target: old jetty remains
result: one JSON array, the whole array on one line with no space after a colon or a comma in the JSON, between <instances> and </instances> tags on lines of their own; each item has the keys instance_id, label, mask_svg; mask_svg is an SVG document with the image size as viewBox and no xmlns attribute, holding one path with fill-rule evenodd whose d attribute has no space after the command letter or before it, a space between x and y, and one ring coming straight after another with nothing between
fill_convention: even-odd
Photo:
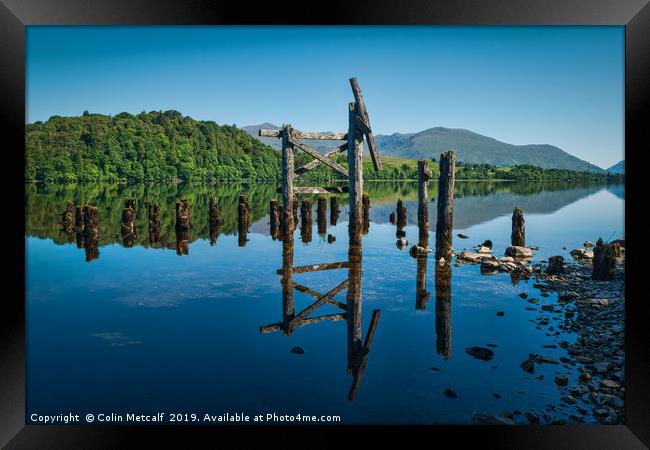
<instances>
[{"instance_id":1,"label":"old jetty remains","mask_svg":"<svg viewBox=\"0 0 650 450\"><path fill-rule=\"evenodd\" d=\"M218 235L222 222L220 211L218 206L218 202L216 198L211 196L209 206L209 229L210 245L213 247L216 243Z\"/></svg>"},{"instance_id":2,"label":"old jetty remains","mask_svg":"<svg viewBox=\"0 0 650 450\"><path fill-rule=\"evenodd\" d=\"M136 198L127 198L125 201L125 207L122 211L122 216L121 233L124 246L128 248L133 246L137 238L136 219Z\"/></svg>"},{"instance_id":3,"label":"old jetty remains","mask_svg":"<svg viewBox=\"0 0 650 450\"><path fill-rule=\"evenodd\" d=\"M437 261L441 258L445 258L445 261L450 262L452 251L453 202L453 197L455 181L455 170L456 156L454 151L449 151L440 155L440 174L438 184L437 218L436 229L436 246L435 257Z\"/></svg>"},{"instance_id":4,"label":"old jetty remains","mask_svg":"<svg viewBox=\"0 0 650 450\"><path fill-rule=\"evenodd\" d=\"M362 301L362 233L368 229L370 201L363 191L363 142L365 138L376 172L382 169L364 100L356 78L350 80L355 101L348 104L348 133L315 133L299 131L286 124L279 130L259 130L259 136L282 138L282 184L278 192L282 192L282 202L280 214L280 232L283 245L282 268L277 271L281 275L282 295L282 321L260 327L260 333L267 333L281 330L288 336L297 328L327 320L331 321L346 320L347 326L348 372L354 377L347 399L353 400L359 388L380 316L380 310L373 311L366 337L362 343L361 305ZM294 242L293 230L297 224L297 194L333 194L349 192L349 248L347 261L293 267ZM325 294L293 281L294 274L347 268L348 277ZM294 180L322 163L348 179L348 186L322 187L294 187ZM301 206L301 236L303 241L311 240L311 201L303 200ZM341 140L346 142L323 155L301 139ZM319 198L317 208L318 234L326 233L326 198ZM294 294L296 290L316 300L299 313L295 313ZM294 165L294 150L301 150L312 157L312 161L296 169ZM338 197L331 197L330 223L335 226L340 212ZM314 311L327 304L335 306L344 312L311 317ZM341 166L335 159L347 150L348 168ZM336 300L334 296L347 289L346 303Z\"/></svg>"}]
</instances>

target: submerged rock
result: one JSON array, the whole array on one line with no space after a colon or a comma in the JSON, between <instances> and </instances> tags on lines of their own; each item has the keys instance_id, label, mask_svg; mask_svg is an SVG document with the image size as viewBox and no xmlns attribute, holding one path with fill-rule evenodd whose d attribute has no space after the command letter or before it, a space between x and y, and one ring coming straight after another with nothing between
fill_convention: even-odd
<instances>
[{"instance_id":1,"label":"submerged rock","mask_svg":"<svg viewBox=\"0 0 650 450\"><path fill-rule=\"evenodd\" d=\"M482 259L486 257L487 256L483 255L474 252L468 251L462 251L457 255L457 259L464 262L479 263L483 260Z\"/></svg>"},{"instance_id":2,"label":"submerged rock","mask_svg":"<svg viewBox=\"0 0 650 450\"><path fill-rule=\"evenodd\" d=\"M566 386L568 383L568 378L567 376L562 374L558 374L555 378L555 383L559 386Z\"/></svg>"},{"instance_id":3,"label":"submerged rock","mask_svg":"<svg viewBox=\"0 0 650 450\"><path fill-rule=\"evenodd\" d=\"M291 353L298 354L304 354L305 352L303 348L299 346L294 346L290 351Z\"/></svg>"},{"instance_id":4,"label":"submerged rock","mask_svg":"<svg viewBox=\"0 0 650 450\"><path fill-rule=\"evenodd\" d=\"M524 361L520 364L520 367L525 371L529 373L533 373L534 371L535 355L531 354L530 354L528 359Z\"/></svg>"},{"instance_id":5,"label":"submerged rock","mask_svg":"<svg viewBox=\"0 0 650 450\"><path fill-rule=\"evenodd\" d=\"M458 237L462 239L467 239L470 237L462 233L458 233L457 236Z\"/></svg>"},{"instance_id":6,"label":"submerged rock","mask_svg":"<svg viewBox=\"0 0 650 450\"><path fill-rule=\"evenodd\" d=\"M449 398L450 398L454 399L458 397L458 394L453 390L449 388L446 388L443 393L445 393L443 394Z\"/></svg>"},{"instance_id":7,"label":"submerged rock","mask_svg":"<svg viewBox=\"0 0 650 450\"><path fill-rule=\"evenodd\" d=\"M475 346L473 347L469 347L465 349L465 352L473 357L481 360L488 361L492 359L494 354L493 350L481 347Z\"/></svg>"}]
</instances>

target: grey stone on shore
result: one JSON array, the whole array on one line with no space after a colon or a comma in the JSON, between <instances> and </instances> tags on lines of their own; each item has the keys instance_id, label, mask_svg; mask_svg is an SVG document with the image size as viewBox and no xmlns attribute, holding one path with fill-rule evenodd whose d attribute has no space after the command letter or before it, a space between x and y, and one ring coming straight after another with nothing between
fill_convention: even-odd
<instances>
[{"instance_id":1,"label":"grey stone on shore","mask_svg":"<svg viewBox=\"0 0 650 450\"><path fill-rule=\"evenodd\" d=\"M496 416L487 412L481 411L477 411L472 414L471 419L471 425L515 425L515 422L511 419L503 417Z\"/></svg>"}]
</instances>

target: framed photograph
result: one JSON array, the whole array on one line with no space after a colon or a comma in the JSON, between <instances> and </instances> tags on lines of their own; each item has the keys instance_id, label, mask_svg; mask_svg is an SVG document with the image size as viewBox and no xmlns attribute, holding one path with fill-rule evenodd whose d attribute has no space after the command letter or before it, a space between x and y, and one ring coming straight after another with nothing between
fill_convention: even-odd
<instances>
[{"instance_id":1,"label":"framed photograph","mask_svg":"<svg viewBox=\"0 0 650 450\"><path fill-rule=\"evenodd\" d=\"M153 440L180 446L196 436L276 447L300 443L331 448L337 442L380 443L392 434L494 448L647 448L650 442L646 316L637 269L642 266L642 221L631 214L644 201L637 188L645 148L650 84L650 7L646 0L611 2L386 2L260 7L209 2L3 0L0 5L3 115L7 161L4 179L7 255L2 337L1 432L2 448L114 448L150 446Z\"/></svg>"}]
</instances>

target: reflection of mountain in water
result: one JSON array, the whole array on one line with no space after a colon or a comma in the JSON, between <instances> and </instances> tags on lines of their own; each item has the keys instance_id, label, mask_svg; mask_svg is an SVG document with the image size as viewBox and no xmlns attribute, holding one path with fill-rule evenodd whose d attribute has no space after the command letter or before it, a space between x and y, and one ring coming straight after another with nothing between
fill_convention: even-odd
<instances>
[{"instance_id":1,"label":"reflection of mountain in water","mask_svg":"<svg viewBox=\"0 0 650 450\"><path fill-rule=\"evenodd\" d=\"M175 202L187 198L191 206L191 227L188 237L190 243L197 239L209 237L209 200L212 195L217 198L223 222L218 234L237 234L237 206L240 193L248 196L250 233L269 234L268 215L270 199L279 198L274 184L245 185L233 183L216 185L204 184L93 184L68 186L60 185L27 185L25 192L26 211L25 222L25 235L51 239L57 243L69 243L71 239L61 230L61 215L69 200L77 204L91 204L99 209L99 246L122 242L121 229L121 216L125 198L135 198L137 237L133 245L151 246L149 241L147 208L150 203L158 203L161 207L160 243L165 248L176 248L175 219ZM475 182L457 182L455 195L454 224L455 228L463 228L510 214L514 206L519 206L527 213L550 213L605 188L623 199L624 185L547 182L503 182L485 181ZM385 224L400 197L407 207L408 222L415 225L417 212L417 183L403 182L371 182L364 187L371 197L371 222ZM429 210L430 223L435 224L435 201L438 186L433 181L430 185L431 206ZM340 194L341 207L340 222L347 220L347 195ZM312 196L311 200L315 211L316 196Z\"/></svg>"},{"instance_id":2,"label":"reflection of mountain in water","mask_svg":"<svg viewBox=\"0 0 650 450\"><path fill-rule=\"evenodd\" d=\"M625 189L624 184L610 184L606 186L608 190L609 191L613 194L619 198L624 200L625 198Z\"/></svg>"},{"instance_id":3,"label":"reflection of mountain in water","mask_svg":"<svg viewBox=\"0 0 650 450\"><path fill-rule=\"evenodd\" d=\"M511 191L497 191L485 196L477 196L473 195L458 197L454 199L454 228L461 229L492 220L499 217L511 215L515 206L522 208L526 214L549 214L603 189L603 186L589 186L565 190L544 191L531 195L524 195ZM395 210L395 204L383 205L374 204L371 210L371 220L376 223L387 223L390 212ZM408 224L417 224L417 199L403 201L407 209ZM432 201L429 211L429 222L435 224L436 214L435 201Z\"/></svg>"}]
</instances>

